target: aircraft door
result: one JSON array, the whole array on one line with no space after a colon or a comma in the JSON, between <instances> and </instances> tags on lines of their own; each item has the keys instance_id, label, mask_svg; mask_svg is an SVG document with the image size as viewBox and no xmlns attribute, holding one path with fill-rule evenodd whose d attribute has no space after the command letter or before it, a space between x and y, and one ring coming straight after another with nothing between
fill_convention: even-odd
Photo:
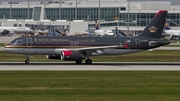
<instances>
[{"instance_id":1,"label":"aircraft door","mask_svg":"<svg viewBox=\"0 0 180 101\"><path fill-rule=\"evenodd\" d=\"M136 44L136 48L141 48L141 40L139 39L135 39Z\"/></svg>"},{"instance_id":2,"label":"aircraft door","mask_svg":"<svg viewBox=\"0 0 180 101\"><path fill-rule=\"evenodd\" d=\"M70 46L73 46L73 41L70 41Z\"/></svg>"},{"instance_id":3,"label":"aircraft door","mask_svg":"<svg viewBox=\"0 0 180 101\"><path fill-rule=\"evenodd\" d=\"M70 41L70 46L77 46L78 42L76 41Z\"/></svg>"},{"instance_id":4,"label":"aircraft door","mask_svg":"<svg viewBox=\"0 0 180 101\"><path fill-rule=\"evenodd\" d=\"M74 46L77 46L77 41L74 41Z\"/></svg>"},{"instance_id":5,"label":"aircraft door","mask_svg":"<svg viewBox=\"0 0 180 101\"><path fill-rule=\"evenodd\" d=\"M32 47L32 38L26 38L27 46L28 47Z\"/></svg>"}]
</instances>

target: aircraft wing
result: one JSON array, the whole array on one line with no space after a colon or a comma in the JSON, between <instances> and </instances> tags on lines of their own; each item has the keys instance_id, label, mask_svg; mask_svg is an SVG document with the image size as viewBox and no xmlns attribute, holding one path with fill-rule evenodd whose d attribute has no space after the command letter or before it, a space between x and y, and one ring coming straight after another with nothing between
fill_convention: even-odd
<instances>
[{"instance_id":1,"label":"aircraft wing","mask_svg":"<svg viewBox=\"0 0 180 101\"><path fill-rule=\"evenodd\" d=\"M178 36L176 37L180 36L180 32L175 32L174 31L173 36Z\"/></svg>"},{"instance_id":2,"label":"aircraft wing","mask_svg":"<svg viewBox=\"0 0 180 101\"><path fill-rule=\"evenodd\" d=\"M2 29L1 31L1 35L5 35L15 33L13 30L7 29Z\"/></svg>"},{"instance_id":3,"label":"aircraft wing","mask_svg":"<svg viewBox=\"0 0 180 101\"><path fill-rule=\"evenodd\" d=\"M125 48L125 46L123 45L114 45L110 46L106 46L92 47L79 48L75 48L71 50L80 51L85 51L90 54L94 52L98 52L96 51L110 48Z\"/></svg>"},{"instance_id":4,"label":"aircraft wing","mask_svg":"<svg viewBox=\"0 0 180 101\"><path fill-rule=\"evenodd\" d=\"M8 33L15 33L15 31L8 29L4 29L10 32Z\"/></svg>"},{"instance_id":5,"label":"aircraft wing","mask_svg":"<svg viewBox=\"0 0 180 101\"><path fill-rule=\"evenodd\" d=\"M114 48L118 48L116 47L120 48L124 48L124 45L115 45L111 46L106 46L94 47L80 48L74 49L72 50L77 50L81 51L82 50L87 50L85 51L90 50L97 50L101 49Z\"/></svg>"}]
</instances>

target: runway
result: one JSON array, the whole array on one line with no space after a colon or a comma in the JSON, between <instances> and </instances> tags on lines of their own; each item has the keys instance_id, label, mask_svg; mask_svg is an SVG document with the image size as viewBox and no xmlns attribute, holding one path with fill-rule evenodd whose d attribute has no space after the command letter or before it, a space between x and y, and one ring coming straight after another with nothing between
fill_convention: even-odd
<instances>
[{"instance_id":1,"label":"runway","mask_svg":"<svg viewBox=\"0 0 180 101\"><path fill-rule=\"evenodd\" d=\"M23 70L32 70L41 71L45 70L50 71L112 71L116 70L123 71L180 71L180 63L176 62L165 63L163 62L105 62L107 63L94 62L94 63L90 65L82 64L78 65L72 62L65 62L57 63L33 62L29 64L28 65L20 62L16 62L12 63L8 62L1 62L0 65L0 70L2 71L6 70L10 71Z\"/></svg>"}]
</instances>

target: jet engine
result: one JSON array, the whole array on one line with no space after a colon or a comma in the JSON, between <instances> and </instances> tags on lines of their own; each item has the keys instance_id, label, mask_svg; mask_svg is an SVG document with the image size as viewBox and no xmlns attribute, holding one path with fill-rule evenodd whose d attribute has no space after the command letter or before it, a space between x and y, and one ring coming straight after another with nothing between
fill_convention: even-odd
<instances>
[{"instance_id":1,"label":"jet engine","mask_svg":"<svg viewBox=\"0 0 180 101\"><path fill-rule=\"evenodd\" d=\"M80 60L85 59L85 56L81 53L79 51L67 50L63 50L61 53L61 59L64 60Z\"/></svg>"},{"instance_id":2,"label":"jet engine","mask_svg":"<svg viewBox=\"0 0 180 101\"><path fill-rule=\"evenodd\" d=\"M159 44L155 41L151 41L148 43L150 47L151 45L152 47L157 45Z\"/></svg>"},{"instance_id":3,"label":"jet engine","mask_svg":"<svg viewBox=\"0 0 180 101\"><path fill-rule=\"evenodd\" d=\"M46 55L47 59L61 59L61 56L59 55Z\"/></svg>"}]
</instances>

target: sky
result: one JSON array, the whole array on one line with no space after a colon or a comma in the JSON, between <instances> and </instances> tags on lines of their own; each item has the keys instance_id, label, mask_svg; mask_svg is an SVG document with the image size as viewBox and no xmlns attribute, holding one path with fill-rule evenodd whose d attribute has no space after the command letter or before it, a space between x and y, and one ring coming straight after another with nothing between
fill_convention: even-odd
<instances>
[{"instance_id":1,"label":"sky","mask_svg":"<svg viewBox=\"0 0 180 101\"><path fill-rule=\"evenodd\" d=\"M142 1L171 1L171 4L174 5L180 5L180 0L126 0L131 2ZM0 0L0 2L6 2L11 1L12 0L10 0ZM29 1L27 0L13 0L12 1L16 1L14 2L19 1ZM44 1L42 0L29 0L32 1ZM60 0L56 0L58 1ZM81 0L79 0L79 1L80 1Z\"/></svg>"}]
</instances>

